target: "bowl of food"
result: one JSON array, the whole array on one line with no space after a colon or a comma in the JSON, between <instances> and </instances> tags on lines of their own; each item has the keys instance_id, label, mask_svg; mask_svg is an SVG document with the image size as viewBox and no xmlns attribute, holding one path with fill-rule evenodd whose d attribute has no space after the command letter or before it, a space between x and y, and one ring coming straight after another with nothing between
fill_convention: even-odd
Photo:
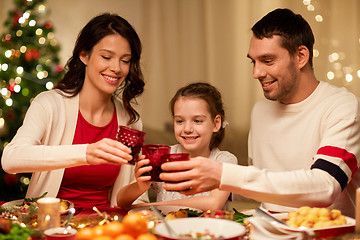
<instances>
[{"instance_id":1,"label":"bowl of food","mask_svg":"<svg viewBox=\"0 0 360 240\"><path fill-rule=\"evenodd\" d=\"M235 240L242 239L240 238L246 234L246 228L242 225L233 221L224 219L208 218L180 218L168 221L167 222L175 232L175 235L170 233L167 229L165 223L158 223L155 228L155 233L161 238L171 240L176 239L216 239Z\"/></svg>"}]
</instances>

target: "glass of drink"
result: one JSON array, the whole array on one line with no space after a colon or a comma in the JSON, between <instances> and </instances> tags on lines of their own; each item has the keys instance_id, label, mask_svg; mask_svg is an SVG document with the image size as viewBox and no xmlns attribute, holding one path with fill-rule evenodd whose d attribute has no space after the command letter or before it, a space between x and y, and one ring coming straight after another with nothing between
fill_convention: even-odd
<instances>
[{"instance_id":1,"label":"glass of drink","mask_svg":"<svg viewBox=\"0 0 360 240\"><path fill-rule=\"evenodd\" d=\"M161 172L162 156L166 154L170 154L170 147L165 145L155 144L147 144L142 147L142 154L145 155L146 159L149 159L150 161L149 165L151 165L153 169L149 172L143 175L150 175L152 181L160 181L159 176Z\"/></svg>"},{"instance_id":2,"label":"glass of drink","mask_svg":"<svg viewBox=\"0 0 360 240\"><path fill-rule=\"evenodd\" d=\"M119 126L119 129L116 136L116 140L131 148L131 154L133 158L132 160L128 162L129 164L134 165L135 165L135 163L138 159L138 157L144 142L146 133L141 131L124 126Z\"/></svg>"}]
</instances>

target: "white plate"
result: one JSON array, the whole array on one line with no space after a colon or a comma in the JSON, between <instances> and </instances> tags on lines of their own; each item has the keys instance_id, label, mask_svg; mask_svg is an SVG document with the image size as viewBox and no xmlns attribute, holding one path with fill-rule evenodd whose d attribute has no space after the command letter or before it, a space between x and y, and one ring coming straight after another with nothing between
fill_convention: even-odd
<instances>
[{"instance_id":1,"label":"white plate","mask_svg":"<svg viewBox=\"0 0 360 240\"><path fill-rule=\"evenodd\" d=\"M294 231L304 231L304 229L308 229L314 231L317 237L332 237L337 236L342 234L354 232L355 228L355 222L356 222L354 218L346 217L347 223L348 224L319 228L298 228L298 229L290 227L291 226L287 227L285 225L279 224L277 225L280 227L287 230ZM283 221L287 219L288 215L288 213L279 213L277 214L271 214L278 219Z\"/></svg>"},{"instance_id":2,"label":"white plate","mask_svg":"<svg viewBox=\"0 0 360 240\"><path fill-rule=\"evenodd\" d=\"M7 202L0 206L5 210L11 211L19 209L22 204L24 200L22 199L17 199L19 200L15 200ZM70 201L61 199L61 203L62 202L68 206L67 209L64 210L60 212L60 214L64 214L68 212L70 208L73 208L74 206L75 205L71 202Z\"/></svg>"},{"instance_id":3,"label":"white plate","mask_svg":"<svg viewBox=\"0 0 360 240\"><path fill-rule=\"evenodd\" d=\"M204 212L202 210L188 207L182 206L163 205L162 205L160 206L156 206L156 207L162 214L166 215L170 212L174 211L175 212L181 209L189 209L200 213ZM132 212L144 210L151 210L149 205L144 207L140 207L131 209L129 212Z\"/></svg>"}]
</instances>

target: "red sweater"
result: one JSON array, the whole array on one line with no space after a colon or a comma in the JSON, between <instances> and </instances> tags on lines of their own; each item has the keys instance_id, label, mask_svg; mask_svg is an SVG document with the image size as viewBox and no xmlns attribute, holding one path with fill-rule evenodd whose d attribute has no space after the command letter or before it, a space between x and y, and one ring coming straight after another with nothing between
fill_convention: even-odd
<instances>
[{"instance_id":1,"label":"red sweater","mask_svg":"<svg viewBox=\"0 0 360 240\"><path fill-rule=\"evenodd\" d=\"M76 208L80 208L84 207L87 208L95 206L100 207L110 207L109 196L113 183L118 175L120 170L120 166L105 164L100 165L92 165L67 168L65 170L60 189L57 196L59 198L68 200L74 203ZM88 123L83 117L79 110L79 114L74 137L73 144L78 144L93 143L105 138L115 139L116 134L118 127L117 119L115 110L112 120L105 126L101 127L94 126Z\"/></svg>"}]
</instances>

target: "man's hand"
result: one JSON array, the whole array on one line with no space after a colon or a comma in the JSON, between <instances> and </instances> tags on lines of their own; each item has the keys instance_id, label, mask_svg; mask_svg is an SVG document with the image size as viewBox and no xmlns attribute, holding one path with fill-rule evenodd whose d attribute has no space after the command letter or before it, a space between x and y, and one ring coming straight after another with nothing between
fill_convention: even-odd
<instances>
[{"instance_id":1,"label":"man's hand","mask_svg":"<svg viewBox=\"0 0 360 240\"><path fill-rule=\"evenodd\" d=\"M162 164L162 169L164 172L160 174L160 179L164 181L163 188L168 191L177 191L185 195L191 195L212 190L218 188L220 184L222 171L222 164L214 160L202 157L195 157L197 158L192 158L188 161L179 161L169 162Z\"/></svg>"}]
</instances>

